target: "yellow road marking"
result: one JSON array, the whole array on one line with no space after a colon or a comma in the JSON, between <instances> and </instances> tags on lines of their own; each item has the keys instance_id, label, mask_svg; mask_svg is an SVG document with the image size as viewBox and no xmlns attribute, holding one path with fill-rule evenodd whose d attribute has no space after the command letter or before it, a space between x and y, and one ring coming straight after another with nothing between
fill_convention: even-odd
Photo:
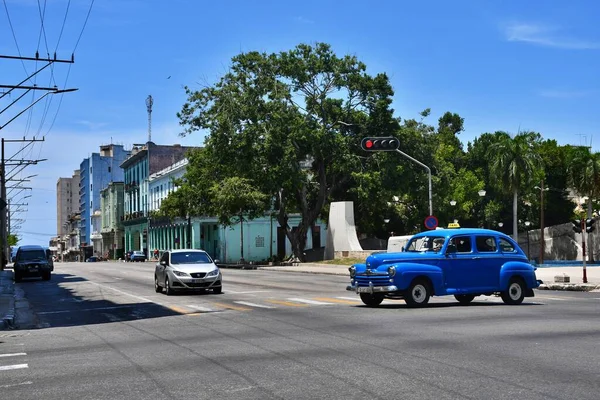
<instances>
[{"instance_id":1,"label":"yellow road marking","mask_svg":"<svg viewBox=\"0 0 600 400\"><path fill-rule=\"evenodd\" d=\"M355 301L347 300L332 298L315 298L312 300L327 302L331 302L336 303L347 304L356 305L361 301Z\"/></svg>"},{"instance_id":2,"label":"yellow road marking","mask_svg":"<svg viewBox=\"0 0 600 400\"><path fill-rule=\"evenodd\" d=\"M190 310L186 309L182 307L174 306L168 306L169 310L170 308L171 310L181 314L189 314L191 313Z\"/></svg>"},{"instance_id":3,"label":"yellow road marking","mask_svg":"<svg viewBox=\"0 0 600 400\"><path fill-rule=\"evenodd\" d=\"M215 302L211 304L225 308L230 309L232 309L238 311L250 311L251 309L247 307L243 307L224 303L219 303Z\"/></svg>"},{"instance_id":4,"label":"yellow road marking","mask_svg":"<svg viewBox=\"0 0 600 400\"><path fill-rule=\"evenodd\" d=\"M309 306L307 304L303 304L286 301L278 300L265 300L268 302L275 304L287 306L296 307L305 307Z\"/></svg>"}]
</instances>

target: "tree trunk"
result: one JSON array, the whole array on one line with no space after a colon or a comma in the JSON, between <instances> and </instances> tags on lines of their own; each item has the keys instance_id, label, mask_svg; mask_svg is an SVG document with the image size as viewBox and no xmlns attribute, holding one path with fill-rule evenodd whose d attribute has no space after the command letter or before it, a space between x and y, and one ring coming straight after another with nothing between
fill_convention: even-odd
<instances>
[{"instance_id":1,"label":"tree trunk","mask_svg":"<svg viewBox=\"0 0 600 400\"><path fill-rule=\"evenodd\" d=\"M513 191L513 238L517 243L518 244L518 195L518 190L515 188Z\"/></svg>"}]
</instances>

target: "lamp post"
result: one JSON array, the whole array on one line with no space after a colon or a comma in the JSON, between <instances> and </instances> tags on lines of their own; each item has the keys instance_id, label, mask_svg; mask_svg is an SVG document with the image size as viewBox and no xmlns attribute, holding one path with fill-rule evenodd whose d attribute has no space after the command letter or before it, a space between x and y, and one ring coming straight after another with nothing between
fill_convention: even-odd
<instances>
[{"instance_id":1,"label":"lamp post","mask_svg":"<svg viewBox=\"0 0 600 400\"><path fill-rule=\"evenodd\" d=\"M540 190L540 247L539 260L539 264L543 264L544 258L545 249L544 230L544 192L550 189L544 187L544 182L542 179L540 186L535 186L534 189Z\"/></svg>"},{"instance_id":2,"label":"lamp post","mask_svg":"<svg viewBox=\"0 0 600 400\"><path fill-rule=\"evenodd\" d=\"M455 207L457 203L455 200L451 200L450 203L450 204L452 207L453 220L455 223L458 222L456 218L455 217Z\"/></svg>"},{"instance_id":3,"label":"lamp post","mask_svg":"<svg viewBox=\"0 0 600 400\"><path fill-rule=\"evenodd\" d=\"M482 189L478 191L478 194L482 200L482 206L485 206L483 204L483 200L486 194L486 190ZM486 207L483 207L483 226L485 229L486 225L485 208Z\"/></svg>"},{"instance_id":4,"label":"lamp post","mask_svg":"<svg viewBox=\"0 0 600 400\"><path fill-rule=\"evenodd\" d=\"M529 221L525 221L526 230L527 240L527 255L529 260L530 258L530 250L529 233L529 227L531 224L531 222Z\"/></svg>"}]
</instances>

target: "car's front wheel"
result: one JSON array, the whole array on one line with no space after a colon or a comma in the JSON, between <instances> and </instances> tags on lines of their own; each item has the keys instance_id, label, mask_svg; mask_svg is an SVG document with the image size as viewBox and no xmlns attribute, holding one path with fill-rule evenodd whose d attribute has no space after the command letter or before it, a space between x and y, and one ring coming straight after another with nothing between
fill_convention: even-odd
<instances>
[{"instance_id":1,"label":"car's front wheel","mask_svg":"<svg viewBox=\"0 0 600 400\"><path fill-rule=\"evenodd\" d=\"M51 272L49 271L47 272L43 272L42 275L42 280L46 281L51 280Z\"/></svg>"},{"instance_id":2,"label":"car's front wheel","mask_svg":"<svg viewBox=\"0 0 600 400\"><path fill-rule=\"evenodd\" d=\"M221 294L222 292L222 286L218 286L220 287L214 287L212 290L214 295L215 294Z\"/></svg>"},{"instance_id":3,"label":"car's front wheel","mask_svg":"<svg viewBox=\"0 0 600 400\"><path fill-rule=\"evenodd\" d=\"M166 277L165 278L165 284L164 291L166 295L171 295L173 294L173 290L171 289L169 280L168 276Z\"/></svg>"},{"instance_id":4,"label":"car's front wheel","mask_svg":"<svg viewBox=\"0 0 600 400\"><path fill-rule=\"evenodd\" d=\"M385 297L381 294L360 293L360 297L362 301L366 306L371 307L376 307L380 305L384 298Z\"/></svg>"},{"instance_id":5,"label":"car's front wheel","mask_svg":"<svg viewBox=\"0 0 600 400\"><path fill-rule=\"evenodd\" d=\"M475 297L475 295L454 295L455 299L462 305L467 305L473 301Z\"/></svg>"},{"instance_id":6,"label":"car's front wheel","mask_svg":"<svg viewBox=\"0 0 600 400\"><path fill-rule=\"evenodd\" d=\"M155 292L157 293L161 293L162 291L162 287L159 285L158 278L155 274L155 283L154 281L155 288Z\"/></svg>"},{"instance_id":7,"label":"car's front wheel","mask_svg":"<svg viewBox=\"0 0 600 400\"><path fill-rule=\"evenodd\" d=\"M406 303L409 307L420 307L425 306L428 302L431 295L431 291L430 286L426 281L422 280L416 280L411 284L406 293L404 298Z\"/></svg>"},{"instance_id":8,"label":"car's front wheel","mask_svg":"<svg viewBox=\"0 0 600 400\"><path fill-rule=\"evenodd\" d=\"M507 290L501 293L501 297L505 304L512 305L518 305L522 303L524 299L525 295L525 287L522 279L517 278L513 278L509 283Z\"/></svg>"}]
</instances>

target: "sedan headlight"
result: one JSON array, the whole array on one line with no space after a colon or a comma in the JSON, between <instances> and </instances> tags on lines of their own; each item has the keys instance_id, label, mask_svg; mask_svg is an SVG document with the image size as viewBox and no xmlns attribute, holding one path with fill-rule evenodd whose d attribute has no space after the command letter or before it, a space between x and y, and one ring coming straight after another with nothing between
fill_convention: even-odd
<instances>
[{"instance_id":1,"label":"sedan headlight","mask_svg":"<svg viewBox=\"0 0 600 400\"><path fill-rule=\"evenodd\" d=\"M189 274L188 273L176 270L174 270L172 271L174 275L179 276L186 277L184 276L189 276Z\"/></svg>"},{"instance_id":2,"label":"sedan headlight","mask_svg":"<svg viewBox=\"0 0 600 400\"><path fill-rule=\"evenodd\" d=\"M389 277L394 277L396 273L396 268L395 266L391 266L389 267L388 268L388 274L391 276Z\"/></svg>"},{"instance_id":3,"label":"sedan headlight","mask_svg":"<svg viewBox=\"0 0 600 400\"><path fill-rule=\"evenodd\" d=\"M356 268L354 266L350 266L352 267L349 267L349 271L351 279L352 278L354 278L356 274Z\"/></svg>"},{"instance_id":4,"label":"sedan headlight","mask_svg":"<svg viewBox=\"0 0 600 400\"><path fill-rule=\"evenodd\" d=\"M206 276L207 277L211 277L218 276L219 272L219 269L218 268L214 270L209 272Z\"/></svg>"}]
</instances>

